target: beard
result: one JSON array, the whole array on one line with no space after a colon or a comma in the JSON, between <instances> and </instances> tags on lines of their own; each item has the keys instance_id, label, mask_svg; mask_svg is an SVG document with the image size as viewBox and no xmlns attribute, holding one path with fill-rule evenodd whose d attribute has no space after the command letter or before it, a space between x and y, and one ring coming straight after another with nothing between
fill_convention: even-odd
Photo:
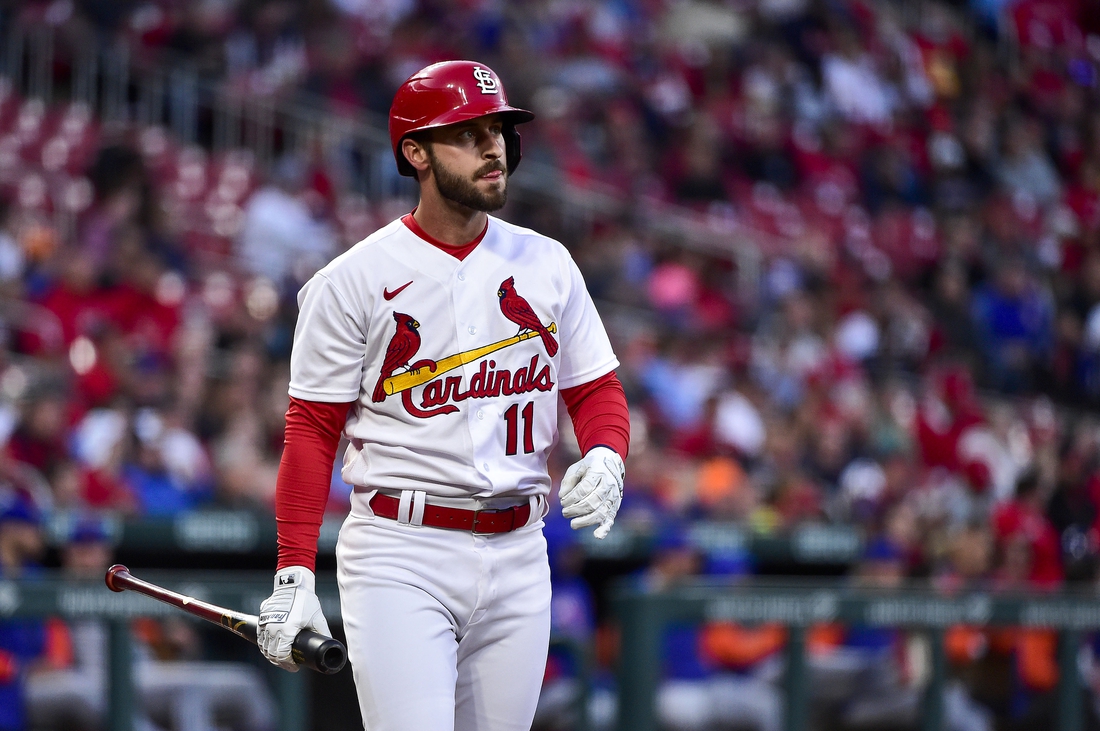
<instances>
[{"instance_id":1,"label":"beard","mask_svg":"<svg viewBox=\"0 0 1100 731\"><path fill-rule=\"evenodd\" d=\"M490 163L478 170L474 175L472 180L466 179L444 167L438 160L429 148L428 153L431 170L441 196L457 204L477 211L489 213L502 209L507 201L507 172L501 162ZM483 192L479 189L474 181L484 175L495 170L500 170L505 173L504 180L505 184L499 191Z\"/></svg>"}]
</instances>

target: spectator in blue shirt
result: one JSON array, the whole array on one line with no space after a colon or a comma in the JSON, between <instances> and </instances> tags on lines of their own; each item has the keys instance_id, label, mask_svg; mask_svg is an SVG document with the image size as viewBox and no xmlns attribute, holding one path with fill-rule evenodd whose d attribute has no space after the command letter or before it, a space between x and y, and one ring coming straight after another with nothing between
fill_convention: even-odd
<instances>
[{"instance_id":1,"label":"spectator in blue shirt","mask_svg":"<svg viewBox=\"0 0 1100 731\"><path fill-rule=\"evenodd\" d=\"M1023 260L1017 257L1009 257L998 263L992 283L978 289L973 296L973 315L990 380L995 387L1010 392L1021 392L1032 385L1036 368L1040 367L1052 347L1054 318L1051 299L1029 277Z\"/></svg>"},{"instance_id":2,"label":"spectator in blue shirt","mask_svg":"<svg viewBox=\"0 0 1100 731\"><path fill-rule=\"evenodd\" d=\"M25 713L25 680L28 668L44 655L46 647L46 632L42 621L26 619L0 620L0 731L22 731L27 728ZM39 510L27 496L12 490L0 491L0 577L7 579L25 578L34 572L36 562L44 548Z\"/></svg>"},{"instance_id":3,"label":"spectator in blue shirt","mask_svg":"<svg viewBox=\"0 0 1100 731\"><path fill-rule=\"evenodd\" d=\"M209 499L212 486L201 479L190 481L169 465L166 452L166 430L160 418L145 409L134 421L131 453L121 469L121 477L137 499L142 513L151 516L173 515L197 507Z\"/></svg>"}]
</instances>

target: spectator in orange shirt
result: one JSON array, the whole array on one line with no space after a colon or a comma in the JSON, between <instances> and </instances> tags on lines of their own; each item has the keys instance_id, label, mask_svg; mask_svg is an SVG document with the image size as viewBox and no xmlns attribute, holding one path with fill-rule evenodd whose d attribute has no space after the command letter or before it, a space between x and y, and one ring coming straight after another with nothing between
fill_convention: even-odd
<instances>
[{"instance_id":1,"label":"spectator in orange shirt","mask_svg":"<svg viewBox=\"0 0 1100 731\"><path fill-rule=\"evenodd\" d=\"M1022 729L1053 727L1055 711L1055 692L1059 677L1056 655L1058 634L1053 630L1038 628L1008 628L990 633L990 651L1010 660L1011 668L1011 683L1007 714L1014 728ZM1001 560L996 577L997 588L1009 591L1032 591L1049 587L1048 583L1037 577L1043 574L1036 571L1036 563L1043 559L1040 552L1045 548L1026 532L1021 531L1010 535L1001 548Z\"/></svg>"},{"instance_id":2,"label":"spectator in orange shirt","mask_svg":"<svg viewBox=\"0 0 1100 731\"><path fill-rule=\"evenodd\" d=\"M666 628L664 639L664 680L658 692L656 707L663 727L677 731L704 731L715 726L745 728L761 731L779 731L782 723L782 701L776 682L780 675L780 659L777 653L785 641L785 631L777 625L748 628L729 623L714 623L702 625L673 623ZM670 586L685 578L702 572L705 558L680 525L665 526L659 535L652 564L642 580L655 589ZM742 570L747 564L742 562L737 570L732 563L722 563L727 572Z\"/></svg>"},{"instance_id":3,"label":"spectator in orange shirt","mask_svg":"<svg viewBox=\"0 0 1100 731\"><path fill-rule=\"evenodd\" d=\"M713 622L702 627L699 644L701 655L717 672L710 682L710 692L713 718L724 728L731 726L755 728L759 731L779 731L783 718L781 693L778 685L782 675L782 662L780 653L786 642L787 632L781 625L772 623L749 627L726 622Z\"/></svg>"}]
</instances>

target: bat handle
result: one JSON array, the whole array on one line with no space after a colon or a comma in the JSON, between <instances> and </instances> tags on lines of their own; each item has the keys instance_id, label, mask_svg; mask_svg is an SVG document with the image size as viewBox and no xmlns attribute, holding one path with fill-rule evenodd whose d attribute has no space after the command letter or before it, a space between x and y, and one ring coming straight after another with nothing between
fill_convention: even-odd
<instances>
[{"instance_id":1,"label":"bat handle","mask_svg":"<svg viewBox=\"0 0 1100 731\"><path fill-rule=\"evenodd\" d=\"M296 637L292 646L292 659L298 664L324 674L334 674L338 672L344 667L346 660L346 649L339 641L311 630L302 630Z\"/></svg>"}]
</instances>

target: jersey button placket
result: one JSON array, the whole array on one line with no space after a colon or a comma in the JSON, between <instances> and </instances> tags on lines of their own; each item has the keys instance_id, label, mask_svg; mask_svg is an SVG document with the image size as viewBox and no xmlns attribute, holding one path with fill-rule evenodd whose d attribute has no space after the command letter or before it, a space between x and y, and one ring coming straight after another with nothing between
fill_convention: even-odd
<instances>
[{"instance_id":1,"label":"jersey button placket","mask_svg":"<svg viewBox=\"0 0 1100 731\"><path fill-rule=\"evenodd\" d=\"M476 443L478 439L476 435L481 434L487 427L485 420L486 413L483 408L471 409L467 411L468 427ZM453 293L456 314L465 311L469 311L468 304L464 308L463 299L457 287ZM465 328L469 338L467 347L475 347L479 344L474 339L478 332L478 327L468 323ZM472 377L477 371L478 364L476 361L463 366L466 384L468 386ZM490 470L490 463L482 461L480 465L482 474L487 474ZM462 272L457 272L454 279L458 282L465 282L467 276ZM459 320L459 326L461 329L461 320ZM475 459L480 455L474 454ZM475 467L478 462L474 462Z\"/></svg>"}]
</instances>

